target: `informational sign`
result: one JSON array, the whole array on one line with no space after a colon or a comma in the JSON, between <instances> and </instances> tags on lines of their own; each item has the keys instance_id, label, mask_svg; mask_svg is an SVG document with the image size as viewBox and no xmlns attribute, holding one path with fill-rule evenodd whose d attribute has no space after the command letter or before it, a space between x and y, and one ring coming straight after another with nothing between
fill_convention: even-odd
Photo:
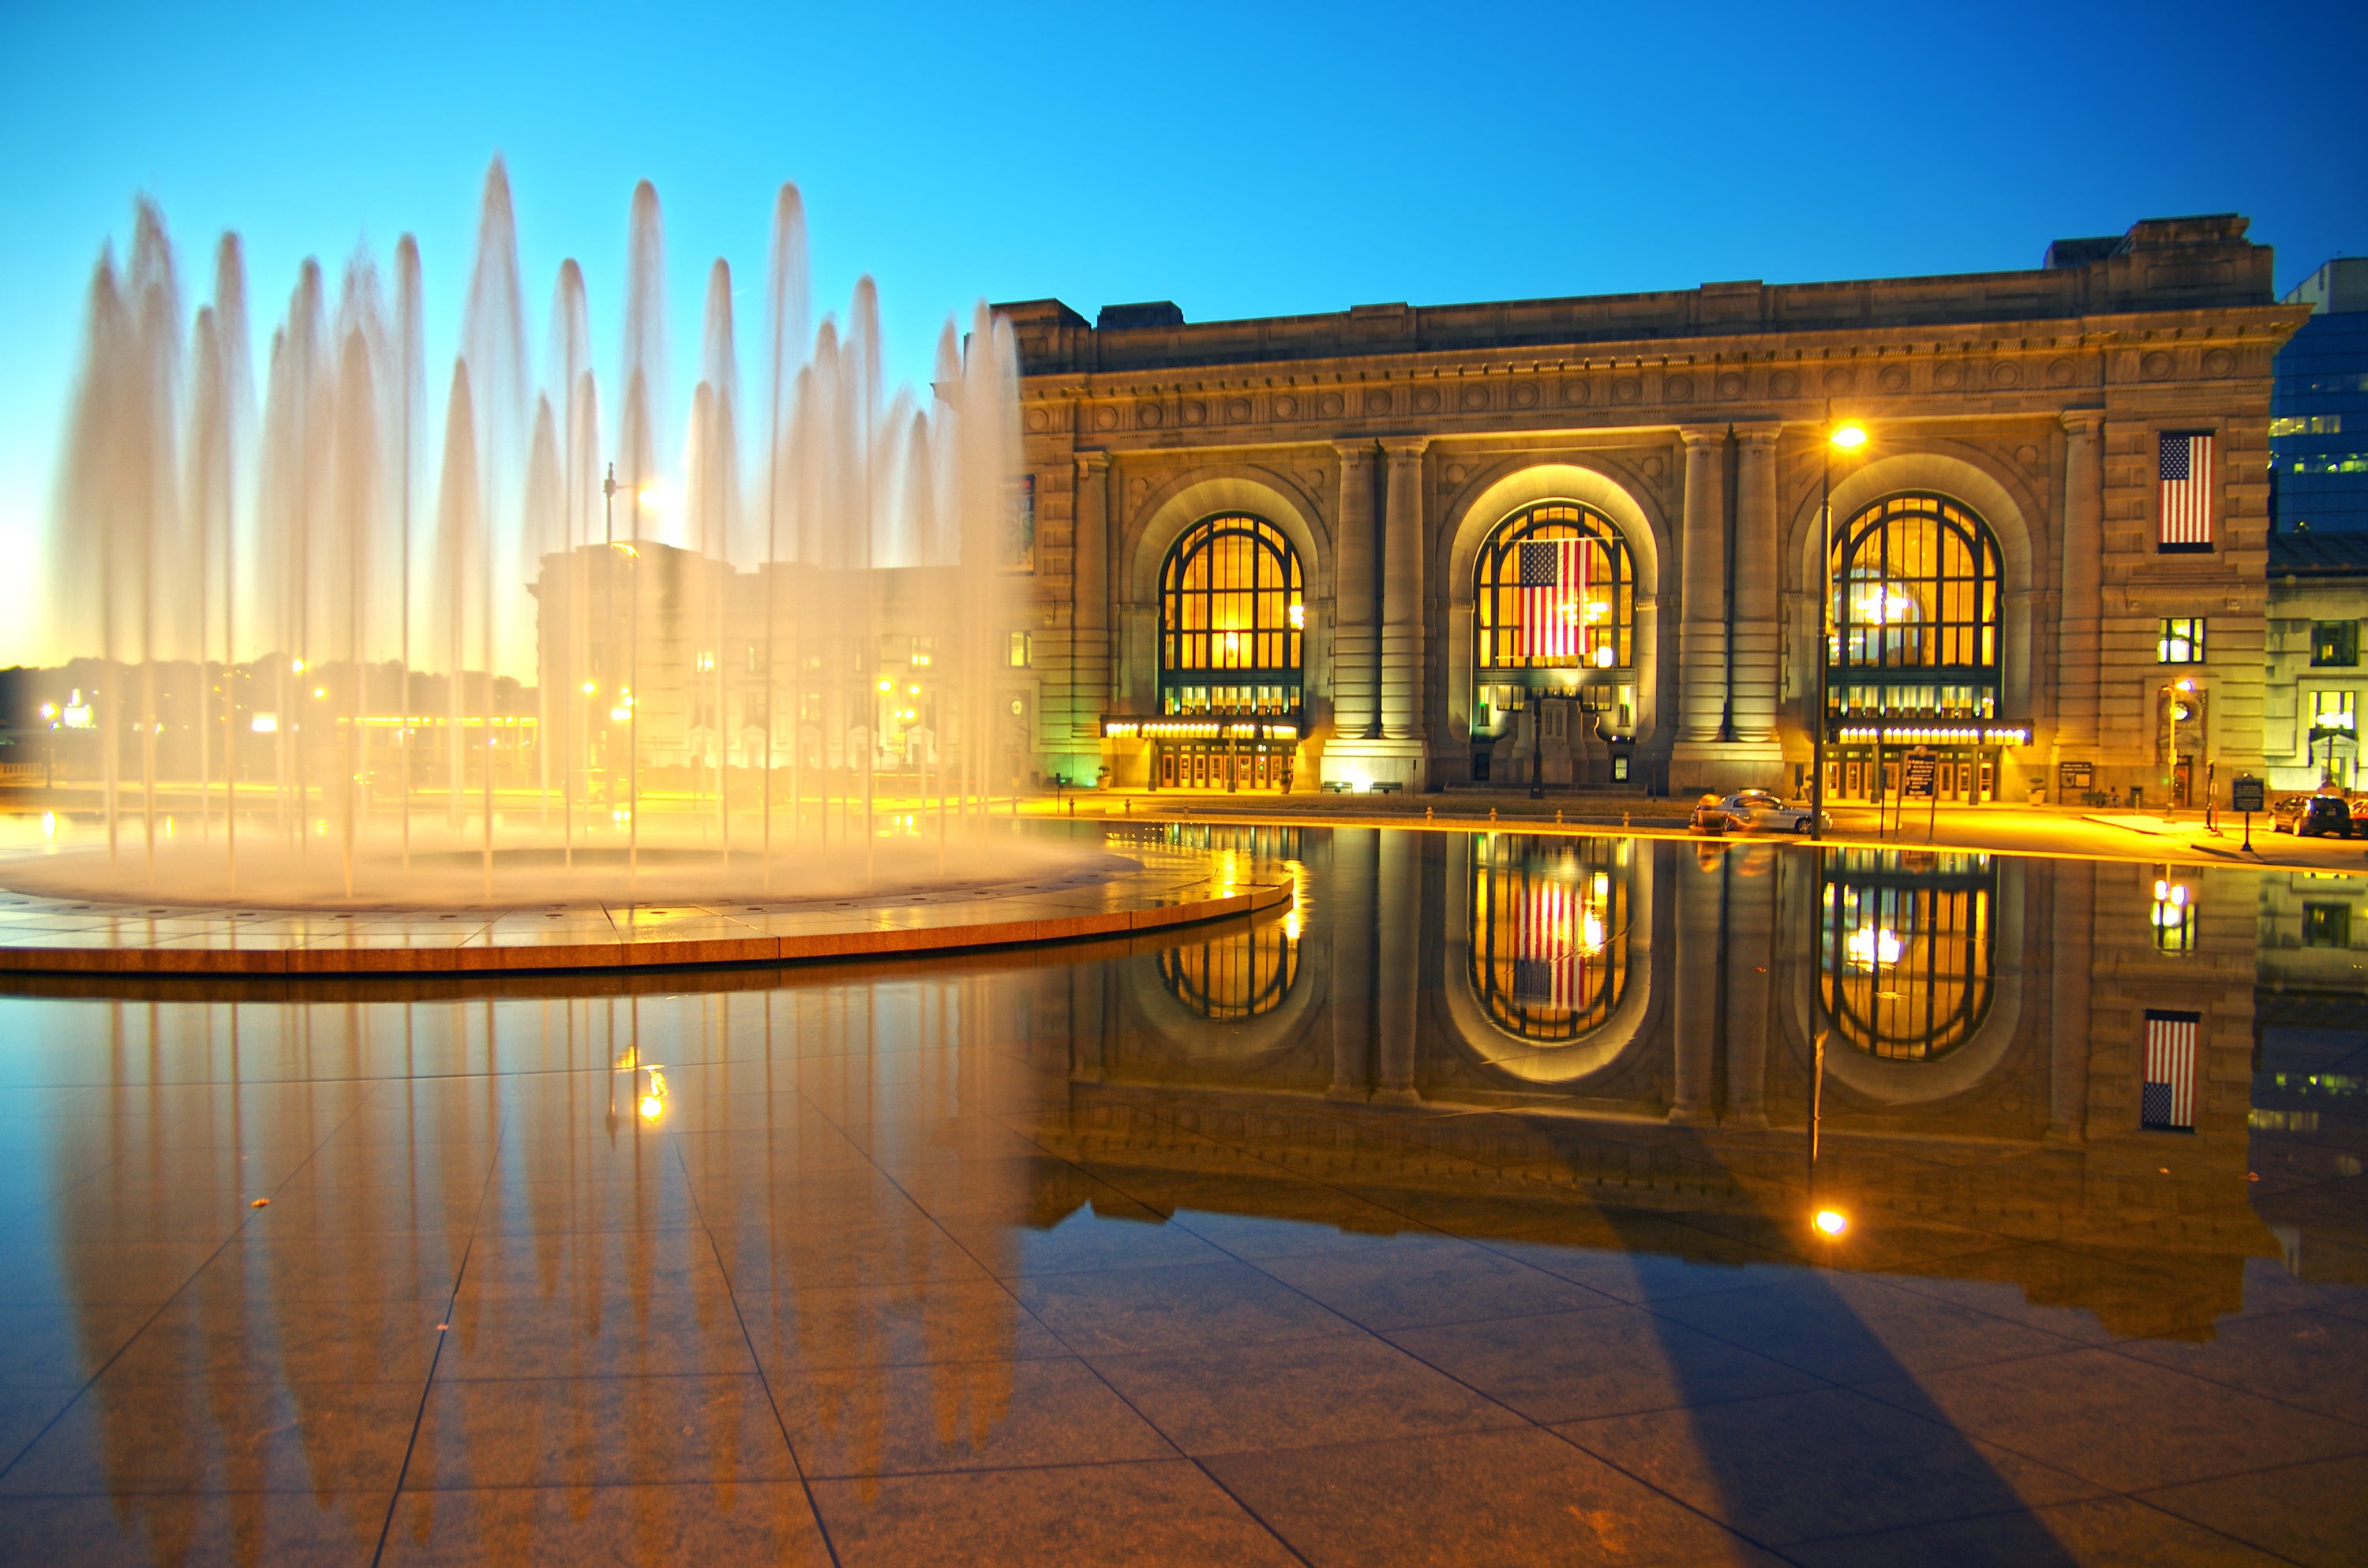
<instances>
[{"instance_id":1,"label":"informational sign","mask_svg":"<svg viewBox=\"0 0 2368 1568\"><path fill-rule=\"evenodd\" d=\"M2087 762L2066 762L2059 764L2059 791L2066 794L2089 791L2093 786L2093 764Z\"/></svg>"},{"instance_id":2,"label":"informational sign","mask_svg":"<svg viewBox=\"0 0 2368 1568\"><path fill-rule=\"evenodd\" d=\"M2260 812L2266 809L2264 781L2257 776L2242 775L2232 779L2231 810L2244 813Z\"/></svg>"},{"instance_id":3,"label":"informational sign","mask_svg":"<svg viewBox=\"0 0 2368 1568\"><path fill-rule=\"evenodd\" d=\"M1907 752L1904 761L1904 778L1903 795L1907 798L1936 798L1938 758L1936 753L1921 747Z\"/></svg>"}]
</instances>

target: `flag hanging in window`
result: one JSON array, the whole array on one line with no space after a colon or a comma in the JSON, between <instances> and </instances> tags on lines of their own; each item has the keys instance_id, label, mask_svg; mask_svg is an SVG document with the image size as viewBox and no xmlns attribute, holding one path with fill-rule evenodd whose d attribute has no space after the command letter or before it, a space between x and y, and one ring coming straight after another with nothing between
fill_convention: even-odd
<instances>
[{"instance_id":1,"label":"flag hanging in window","mask_svg":"<svg viewBox=\"0 0 2368 1568\"><path fill-rule=\"evenodd\" d=\"M2159 551L2209 551L2213 541L2212 497L2214 474L2214 437L2207 433L2161 433L2158 437L2159 521Z\"/></svg>"},{"instance_id":2,"label":"flag hanging in window","mask_svg":"<svg viewBox=\"0 0 2368 1568\"><path fill-rule=\"evenodd\" d=\"M1584 659L1590 627L1586 615L1588 562L1586 540L1567 538L1521 543L1519 547L1520 616L1522 631L1520 657Z\"/></svg>"},{"instance_id":3,"label":"flag hanging in window","mask_svg":"<svg viewBox=\"0 0 2368 1568\"><path fill-rule=\"evenodd\" d=\"M2141 1100L2141 1127L2148 1130L2193 1131L2193 1085L2200 1014L2148 1011L2146 1015L2146 1034L2145 1074Z\"/></svg>"}]
</instances>

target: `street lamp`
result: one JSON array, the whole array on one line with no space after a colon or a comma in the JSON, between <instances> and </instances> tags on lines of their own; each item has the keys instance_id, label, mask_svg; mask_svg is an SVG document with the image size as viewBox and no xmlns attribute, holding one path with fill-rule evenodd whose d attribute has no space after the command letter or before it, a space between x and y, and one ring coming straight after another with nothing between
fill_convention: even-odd
<instances>
[{"instance_id":1,"label":"street lamp","mask_svg":"<svg viewBox=\"0 0 2368 1568\"><path fill-rule=\"evenodd\" d=\"M1864 446L1868 438L1865 428L1854 424L1834 426L1829 403L1827 417L1827 436L1821 453L1820 561L1819 564L1816 700L1813 722L1812 837L1822 842L1825 822L1826 787L1826 744L1827 723L1828 683L1827 671L1831 654L1830 612L1833 589L1832 537L1830 499L1832 458L1835 450L1854 451Z\"/></svg>"}]
</instances>

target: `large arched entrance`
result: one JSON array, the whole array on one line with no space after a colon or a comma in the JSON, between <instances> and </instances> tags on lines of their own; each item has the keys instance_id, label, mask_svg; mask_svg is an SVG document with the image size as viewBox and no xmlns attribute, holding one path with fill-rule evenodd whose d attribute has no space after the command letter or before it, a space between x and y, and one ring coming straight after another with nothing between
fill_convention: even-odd
<instances>
[{"instance_id":1,"label":"large arched entrance","mask_svg":"<svg viewBox=\"0 0 2368 1568\"><path fill-rule=\"evenodd\" d=\"M1154 778L1161 788L1287 790L1294 748L1304 727L1304 574L1298 552L1281 528L1248 514L1223 514L1200 520L1178 537L1161 567L1159 615L1159 719L1143 727L1155 743Z\"/></svg>"},{"instance_id":2,"label":"large arched entrance","mask_svg":"<svg viewBox=\"0 0 2368 1568\"><path fill-rule=\"evenodd\" d=\"M2002 753L2023 736L1998 724L2002 676L2002 576L1998 544L1987 523L1967 506L1936 494L1892 494L1869 506L1835 528L1829 579L1829 632L1827 649L1827 796L1848 800L1896 799L1912 751L1932 753L1937 798L1943 802L1973 803L1999 798Z\"/></svg>"},{"instance_id":3,"label":"large arched entrance","mask_svg":"<svg viewBox=\"0 0 2368 1568\"><path fill-rule=\"evenodd\" d=\"M1622 531L1600 511L1580 503L1556 500L1528 505L1504 518L1481 543L1474 564L1472 745L1474 778L1499 782L1593 783L1623 781L1639 711L1636 683L1635 566Z\"/></svg>"}]
</instances>

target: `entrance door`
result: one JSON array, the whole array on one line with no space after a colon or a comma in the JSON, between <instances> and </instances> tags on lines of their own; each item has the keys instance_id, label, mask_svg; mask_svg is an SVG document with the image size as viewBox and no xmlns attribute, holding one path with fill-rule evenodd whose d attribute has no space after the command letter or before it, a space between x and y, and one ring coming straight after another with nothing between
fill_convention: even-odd
<instances>
[{"instance_id":1,"label":"entrance door","mask_svg":"<svg viewBox=\"0 0 2368 1568\"><path fill-rule=\"evenodd\" d=\"M1160 780L1163 787L1173 788L1177 781L1177 758L1174 751L1163 748L1159 758Z\"/></svg>"},{"instance_id":2,"label":"entrance door","mask_svg":"<svg viewBox=\"0 0 2368 1568\"><path fill-rule=\"evenodd\" d=\"M2188 809L2192 803L2191 795L2193 768L2192 756L2181 755L2177 759L2173 767L2171 787L2172 805L2178 809Z\"/></svg>"}]
</instances>

